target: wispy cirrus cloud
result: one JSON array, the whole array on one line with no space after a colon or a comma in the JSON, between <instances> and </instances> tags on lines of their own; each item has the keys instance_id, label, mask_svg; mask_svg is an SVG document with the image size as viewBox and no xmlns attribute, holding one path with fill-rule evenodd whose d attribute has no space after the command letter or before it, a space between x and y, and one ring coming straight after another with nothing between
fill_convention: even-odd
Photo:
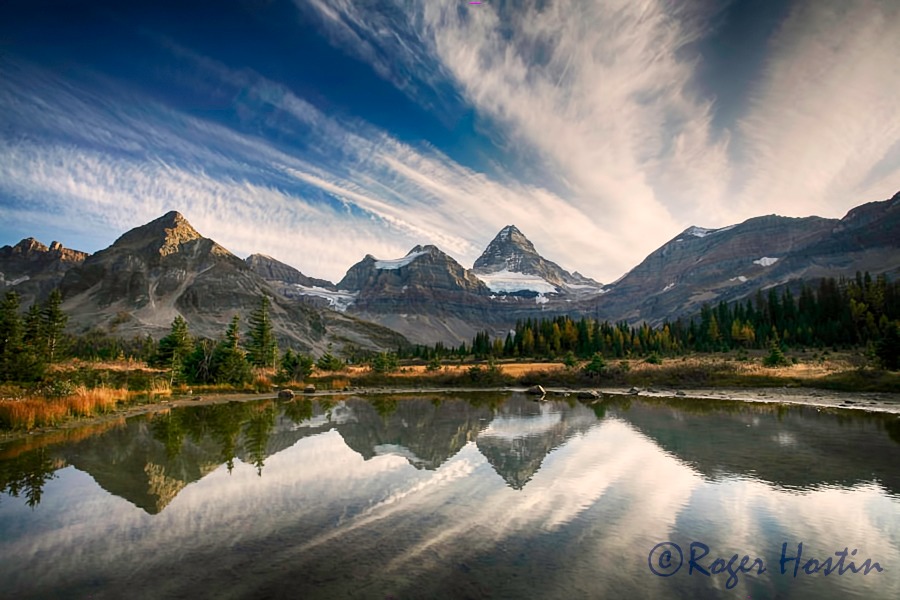
<instances>
[{"instance_id":1,"label":"wispy cirrus cloud","mask_svg":"<svg viewBox=\"0 0 900 600\"><path fill-rule=\"evenodd\" d=\"M852 2L799 2L773 40L771 58L753 97L751 109L737 124L743 144L744 167L736 170L737 195L748 209L759 207L790 209L800 214L819 211L838 214L850 205L886 197L900 189L900 105L897 101L900 86L900 5L889 0L867 0Z\"/></svg>"},{"instance_id":2,"label":"wispy cirrus cloud","mask_svg":"<svg viewBox=\"0 0 900 600\"><path fill-rule=\"evenodd\" d=\"M66 230L78 229L81 237L105 245L120 233L174 208L184 213L198 229L239 254L266 252L313 275L339 280L347 268L368 252L384 257L401 256L414 244L433 242L469 266L490 238L515 214L522 229L552 236L542 214L565 214L587 223L587 217L545 189L495 180L457 164L432 146L413 147L366 123L333 119L283 86L251 72L231 70L213 60L183 52L207 76L235 88L235 111L267 112L266 127L302 138L303 144L280 145L146 101L127 106L108 100L124 93L109 81L104 97L42 72L40 79L10 78L10 96L3 100L15 118L34 125L23 139L0 138L0 192L19 200L0 207L3 217L26 228L37 221ZM597 232L588 227L569 238L587 247Z\"/></svg>"},{"instance_id":3,"label":"wispy cirrus cloud","mask_svg":"<svg viewBox=\"0 0 900 600\"><path fill-rule=\"evenodd\" d=\"M464 4L454 1L357 3L344 0L296 2L305 18L314 14L330 40L426 107L468 105L474 112L478 130L494 142L497 168L492 176L461 163L426 139L402 139L357 117L326 112L288 86L245 67L233 67L166 38L154 40L181 64L177 81L202 97L212 95L227 119L188 114L116 80L91 71L54 73L13 58L0 60L0 171L0 215L28 235L28 224L55 220L96 245L169 208L181 210L205 233L238 253L265 252L317 276L339 279L347 267L367 253L393 258L419 243L435 243L468 267L500 227L515 222L548 258L603 281L612 281L686 225L723 226L763 213L836 216L860 202L888 197L900 187L900 76L895 58L900 52L900 8L886 0L798 2L768 43L762 71L747 73L751 97L730 122L724 122L709 82L701 87L704 41L715 33L713 4L615 0Z\"/></svg>"},{"instance_id":4,"label":"wispy cirrus cloud","mask_svg":"<svg viewBox=\"0 0 900 600\"><path fill-rule=\"evenodd\" d=\"M763 213L838 216L860 202L886 198L900 188L900 110L895 100L900 90L900 6L887 0L827 1L798 0L767 46L762 72L747 72L752 99L730 123L714 125L718 102L710 93L718 82L703 82L702 42L713 34L721 6L702 2L675 3L659 0L636 3L618 0L492 3L469 8L453 0L442 0L408 6L406 12L377 11L379 15L396 15L387 27L373 16L373 6L341 0L319 0L311 5L319 9L337 44L347 42L338 32L350 30L372 50L357 55L364 59L390 50L397 69L418 75L422 84L433 80L433 73L445 73L480 116L498 125L513 152L536 156L534 167L545 179L562 183L567 203L588 215L600 230L603 248L628 247L632 264L674 232L690 223L721 227ZM417 42L399 48L390 41L393 30ZM626 260L614 253L606 264L626 267Z\"/></svg>"}]
</instances>

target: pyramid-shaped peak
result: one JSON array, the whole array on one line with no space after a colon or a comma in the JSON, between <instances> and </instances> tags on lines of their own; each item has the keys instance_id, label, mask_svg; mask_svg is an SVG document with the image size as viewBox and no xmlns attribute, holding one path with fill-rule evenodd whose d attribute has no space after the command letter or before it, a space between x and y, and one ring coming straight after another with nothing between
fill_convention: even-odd
<instances>
[{"instance_id":1,"label":"pyramid-shaped peak","mask_svg":"<svg viewBox=\"0 0 900 600\"><path fill-rule=\"evenodd\" d=\"M541 259L533 245L515 225L507 225L497 234L474 264L473 268L484 272L497 271L505 268L516 270L521 264L524 258L527 261Z\"/></svg>"},{"instance_id":2,"label":"pyramid-shaped peak","mask_svg":"<svg viewBox=\"0 0 900 600\"><path fill-rule=\"evenodd\" d=\"M536 251L531 241L514 225L510 224L501 229L492 241L490 245L506 245L511 244L536 254Z\"/></svg>"},{"instance_id":3,"label":"pyramid-shaped peak","mask_svg":"<svg viewBox=\"0 0 900 600\"><path fill-rule=\"evenodd\" d=\"M177 252L182 244L195 240L203 239L202 235L194 229L184 216L176 211L171 211L144 225L128 231L115 242L113 246L127 246L133 248L141 248L156 252L163 256Z\"/></svg>"},{"instance_id":4,"label":"pyramid-shaped peak","mask_svg":"<svg viewBox=\"0 0 900 600\"><path fill-rule=\"evenodd\" d=\"M34 252L45 252L49 249L42 243L33 237L29 237L22 240L15 245L14 248L17 253L26 254Z\"/></svg>"}]
</instances>

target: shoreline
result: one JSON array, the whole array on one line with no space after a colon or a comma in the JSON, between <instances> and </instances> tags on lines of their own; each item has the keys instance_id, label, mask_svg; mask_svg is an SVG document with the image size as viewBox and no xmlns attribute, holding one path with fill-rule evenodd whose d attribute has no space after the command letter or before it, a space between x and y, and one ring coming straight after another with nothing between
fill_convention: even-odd
<instances>
[{"instance_id":1,"label":"shoreline","mask_svg":"<svg viewBox=\"0 0 900 600\"><path fill-rule=\"evenodd\" d=\"M594 402L609 396L654 399L709 400L813 407L817 408L838 409L897 415L900 419L900 393L888 392L841 392L821 389L782 387L750 388L703 388L680 390L669 388L639 388L636 394L632 388L616 387L612 388L598 387L579 388L548 386L544 398L534 397L535 401L558 401L572 397L582 392L596 392L601 395ZM130 405L106 414L72 419L58 425L25 431L0 431L0 448L20 440L146 414L151 414L185 406L200 406L232 402L244 402L277 398L277 392L264 393L237 393L206 395L195 397L176 397L153 403ZM356 388L345 391L324 390L311 393L295 392L294 400L301 398L313 400L318 398L387 395L475 393L527 393L528 388L519 386L497 387L442 387L390 388L386 387Z\"/></svg>"}]
</instances>

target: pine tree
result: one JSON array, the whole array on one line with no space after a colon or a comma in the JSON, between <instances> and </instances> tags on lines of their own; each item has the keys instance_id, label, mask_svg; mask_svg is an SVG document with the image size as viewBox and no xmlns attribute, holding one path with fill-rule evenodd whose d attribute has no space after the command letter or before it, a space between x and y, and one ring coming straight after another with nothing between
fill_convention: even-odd
<instances>
[{"instance_id":1,"label":"pine tree","mask_svg":"<svg viewBox=\"0 0 900 600\"><path fill-rule=\"evenodd\" d=\"M269 312L270 302L268 296L263 296L260 301L260 305L251 315L249 320L250 326L248 346L250 363L258 367L275 367L277 358L277 345Z\"/></svg>"},{"instance_id":2,"label":"pine tree","mask_svg":"<svg viewBox=\"0 0 900 600\"><path fill-rule=\"evenodd\" d=\"M43 333L44 328L41 308L38 303L33 303L26 314L24 321L23 343L28 347L36 354L40 354L42 349L46 346Z\"/></svg>"},{"instance_id":3,"label":"pine tree","mask_svg":"<svg viewBox=\"0 0 900 600\"><path fill-rule=\"evenodd\" d=\"M292 350L288 349L281 358L281 369L277 378L283 382L295 381L302 382L312 374L314 363L313 359L309 356L301 353L294 353Z\"/></svg>"},{"instance_id":4,"label":"pine tree","mask_svg":"<svg viewBox=\"0 0 900 600\"><path fill-rule=\"evenodd\" d=\"M59 347L68 318L61 308L62 300L62 295L58 289L54 289L51 293L46 302L43 309L43 320L44 336L46 343L46 356L47 362L52 363L58 357L59 351Z\"/></svg>"},{"instance_id":5,"label":"pine tree","mask_svg":"<svg viewBox=\"0 0 900 600\"><path fill-rule=\"evenodd\" d=\"M171 370L170 385L183 375L185 361L192 350L191 342L187 322L179 315L173 320L170 333L163 337L159 342L156 353L152 362L156 366Z\"/></svg>"},{"instance_id":6,"label":"pine tree","mask_svg":"<svg viewBox=\"0 0 900 600\"><path fill-rule=\"evenodd\" d=\"M250 366L246 359L244 351L240 347L239 316L235 315L226 331L225 339L216 346L211 359L211 369L214 380L218 383L227 383L233 385L242 385L250 381L252 377Z\"/></svg>"},{"instance_id":7,"label":"pine tree","mask_svg":"<svg viewBox=\"0 0 900 600\"><path fill-rule=\"evenodd\" d=\"M18 313L20 304L19 294L12 290L6 293L0 308L0 380L11 380L18 379L18 357L22 350L23 335L20 317Z\"/></svg>"}]
</instances>

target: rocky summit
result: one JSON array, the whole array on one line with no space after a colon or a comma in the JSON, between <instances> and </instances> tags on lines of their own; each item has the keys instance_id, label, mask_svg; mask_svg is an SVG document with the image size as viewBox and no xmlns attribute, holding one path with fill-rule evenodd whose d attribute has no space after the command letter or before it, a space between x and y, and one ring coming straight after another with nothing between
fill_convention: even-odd
<instances>
[{"instance_id":1,"label":"rocky summit","mask_svg":"<svg viewBox=\"0 0 900 600\"><path fill-rule=\"evenodd\" d=\"M553 294L579 293L585 291L599 291L603 287L600 283L576 273L570 273L555 263L544 258L539 254L530 240L514 225L507 225L497 234L473 265L473 271L493 292L505 294L520 294L531 295L548 293Z\"/></svg>"},{"instance_id":2,"label":"rocky summit","mask_svg":"<svg viewBox=\"0 0 900 600\"><path fill-rule=\"evenodd\" d=\"M823 277L853 277L857 271L900 275L900 193L889 200L869 203L851 210L842 220L816 217L791 218L772 215L753 218L736 225L717 229L689 228L649 255L645 260L610 287L608 293L579 307L582 312L613 320L644 321L657 325L664 320L696 314L703 304L743 299L762 289L780 286L797 286L804 281L812 283Z\"/></svg>"},{"instance_id":3,"label":"rocky summit","mask_svg":"<svg viewBox=\"0 0 900 600\"><path fill-rule=\"evenodd\" d=\"M97 330L116 335L125 336L165 333L176 316L182 315L189 323L192 333L213 338L220 336L233 315L238 314L245 318L257 307L263 294L272 297L272 318L276 333L284 344L307 350L323 350L330 342L339 347L349 344L368 349L394 348L406 341L394 332L331 310L320 309L285 298L245 262L212 240L202 236L178 212L170 212L156 220L125 233L109 247L86 258L82 264L67 271L60 285L65 300L64 307L71 316L70 323L78 332Z\"/></svg>"},{"instance_id":4,"label":"rocky summit","mask_svg":"<svg viewBox=\"0 0 900 600\"><path fill-rule=\"evenodd\" d=\"M361 318L385 325L402 333L414 342L429 343L440 340L456 343L470 340L477 331L478 326L490 320L491 293L486 285L451 257L432 245L414 247L403 257L396 259L377 259L370 254L350 268L337 287L354 295L354 299L348 310Z\"/></svg>"},{"instance_id":5,"label":"rocky summit","mask_svg":"<svg viewBox=\"0 0 900 600\"><path fill-rule=\"evenodd\" d=\"M616 282L604 286L543 258L524 234L511 224L497 233L470 271L434 245L415 246L403 258L381 259L368 255L350 268L338 284L305 276L299 269L258 253L243 260L195 230L180 213L172 212L122 235L112 246L92 255L66 249L56 242L48 247L30 238L0 249L0 287L19 291L25 301L44 298L57 285L61 287L72 327L79 331L98 330L120 336L163 334L177 314L185 317L196 334L217 337L233 314L249 315L263 294L273 297L273 318L278 336L294 347L323 350L328 344L390 350L408 341L427 344L468 342L483 329L500 338L520 319L565 315L654 324L697 314L704 303L740 300L767 288L814 283L821 277L853 277L859 270L900 276L900 196L860 205L841 219L764 216L716 229L693 226L669 240Z\"/></svg>"},{"instance_id":6,"label":"rocky summit","mask_svg":"<svg viewBox=\"0 0 900 600\"><path fill-rule=\"evenodd\" d=\"M66 248L55 240L49 247L33 238L27 238L12 246L7 245L0 248L0 293L11 289L16 291L21 297L23 305L27 305L37 299L43 298L58 286L66 272L71 268L81 265L88 256L87 253Z\"/></svg>"}]
</instances>

